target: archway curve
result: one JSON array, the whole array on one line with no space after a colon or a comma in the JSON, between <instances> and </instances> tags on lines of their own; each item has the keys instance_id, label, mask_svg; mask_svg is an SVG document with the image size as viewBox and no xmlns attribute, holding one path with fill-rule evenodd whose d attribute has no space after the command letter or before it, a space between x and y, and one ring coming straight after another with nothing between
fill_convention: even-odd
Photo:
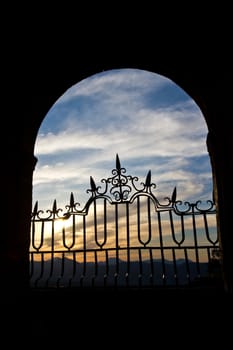
<instances>
[{"instance_id":1,"label":"archway curve","mask_svg":"<svg viewBox=\"0 0 233 350\"><path fill-rule=\"evenodd\" d=\"M77 83L73 85L71 86L77 85ZM95 74L98 75L98 73ZM178 86L177 83L176 85ZM153 73L152 71L151 73ZM84 78L83 80L85 80ZM156 74L157 74L157 73L156 72Z\"/></svg>"},{"instance_id":2,"label":"archway curve","mask_svg":"<svg viewBox=\"0 0 233 350\"><path fill-rule=\"evenodd\" d=\"M43 70L38 73L36 69L25 77L25 89L20 91L21 103L16 112L17 117L15 127L15 138L9 137L7 167L3 174L2 182L5 184L3 194L9 200L8 220L12 223L4 237L3 246L7 247L3 257L7 261L2 266L2 272L11 287L12 279L7 276L14 276L19 286L27 284L27 276L28 252L30 220L32 207L32 176L36 161L34 154L35 142L39 128L48 111L59 97L71 86L89 76L105 70L125 68L129 67L147 70L164 76L170 79L183 89L197 104L206 119L210 135L211 153L214 165L213 171L216 176L216 186L218 194L216 201L218 205L219 221L219 228L223 249L223 268L226 290L232 292L232 237L229 230L231 226L231 210L232 198L231 194L232 182L232 127L230 123L229 113L231 112L230 100L230 79L227 68L222 71L222 67L216 67L218 73L217 80L210 66L197 66L191 63L184 67L163 61L159 58L148 64L134 63L120 64L94 64L80 61L72 62L67 68L63 61L59 70L53 65L49 65ZM14 198L15 204L19 209L13 223L12 221L12 198ZM12 119L7 120L9 130L12 129ZM13 255L11 247L15 247ZM17 158L14 156L17 149Z\"/></svg>"},{"instance_id":3,"label":"archway curve","mask_svg":"<svg viewBox=\"0 0 233 350\"><path fill-rule=\"evenodd\" d=\"M62 94L53 104L52 108L56 103L57 102L62 101L62 99L71 88L77 88L78 90L78 85L83 82L88 81L89 78L94 78L92 79L105 76L102 74L106 73L117 72L124 72L124 70L128 74L132 73L132 78L134 73L138 73L141 72L148 75L146 76L151 78L149 79L152 80L156 81L156 76L158 77L159 81L168 82L169 83L169 87L173 87L171 88L175 90L171 92L166 92L169 101L169 95L174 93L175 97L177 93L180 94L186 101L186 95L187 97L187 101L189 101L188 97L189 99L190 97L190 101L193 101L200 113L200 119L202 115L200 108L199 107L189 94L188 94L176 83L167 77L164 76L160 74L149 71L136 68L122 68L118 69L114 68L115 69L108 70L104 70L101 72L97 72L97 73L87 77L87 78L82 79L80 82L76 82L72 85L64 92ZM138 78L135 78L135 82L136 86L140 86L140 78L138 82ZM177 143L178 139L178 137L174 143L174 139L173 138L173 142L174 146ZM63 113L63 117L62 120L63 120L67 117ZM190 128L186 128L183 132L185 135L185 130L187 131ZM211 194L208 198L208 199L213 198ZM151 118L150 123L153 123L153 120ZM151 145L151 149L153 148L153 144L152 142ZM156 95L152 98L156 100ZM156 135L154 138L154 143L156 140ZM155 130L154 135L158 134ZM197 126L198 124L198 117L197 119ZM187 144L187 151L188 149L188 142ZM124 155L125 152L120 153ZM152 93L153 89L149 92ZM99 99L103 98L104 97L99 97ZM112 119L114 119L118 116L116 116ZM56 119L58 123L58 119L56 117ZM153 74L155 75L153 78ZM123 80L121 77L121 81ZM155 89L157 90L157 86ZM205 125L207 127L206 122ZM124 89L123 85L122 88ZM88 104L88 102L85 103ZM186 125L186 124L187 123L183 124ZM131 144L131 143L132 142L128 143ZM101 124L101 119L100 122ZM164 81L163 80L164 77Z\"/></svg>"},{"instance_id":4,"label":"archway curve","mask_svg":"<svg viewBox=\"0 0 233 350\"><path fill-rule=\"evenodd\" d=\"M192 82L192 76L190 77L184 74L172 70L161 68L159 64L155 69L154 66L149 64L131 64L123 65L122 64L102 65L97 65L93 70L93 66L86 64L84 70L80 72L80 71L75 70L65 76L61 75L56 77L55 81L51 80L51 85L49 84L45 87L46 93L46 99L43 103L43 105L39 103L40 109L37 108L36 114L37 116L37 124L35 125L36 129L34 131L34 144L40 126L43 120L50 109L59 98L70 88L85 79L96 74L100 73L104 71L108 71L116 69L137 69L147 71L153 73L158 74L172 81L186 93L194 100L197 105L200 109L205 120L208 130L211 126L206 109L206 106L201 97L197 92L200 87L195 85L190 84L190 79ZM39 101L40 96L38 96L38 100L34 100L35 104ZM195 82L195 78L193 81Z\"/></svg>"},{"instance_id":5,"label":"archway curve","mask_svg":"<svg viewBox=\"0 0 233 350\"><path fill-rule=\"evenodd\" d=\"M214 103L208 94L206 88L212 81L212 75L205 71L205 67L202 69L192 67L188 71L179 65L174 68L173 64L164 63L159 60L154 63L140 63L128 62L127 64L117 63L96 63L94 64L86 62L85 64L77 64L77 68L72 62L68 70L62 70L58 73L51 68L51 74L48 74L46 87L42 82L42 85L45 91L43 94L46 98L41 101L41 91L38 91L33 102L32 110L36 121L32 126L33 131L31 135L32 149L32 154L34 154L35 141L41 124L47 113L57 100L71 87L89 77L102 72L117 69L125 69L130 68L143 70L160 75L172 81L186 93L198 106L205 120L208 130L215 130L215 118L213 118L213 112L210 108ZM213 186L213 195L218 209L219 206L218 201L219 201L215 160L217 151L215 148L215 140L212 141L212 136L216 133L212 133L210 139L207 133L207 149L209 153L212 170ZM217 223L220 237L222 229L219 216L222 216L217 213ZM37 161L34 155L34 168Z\"/></svg>"},{"instance_id":6,"label":"archway curve","mask_svg":"<svg viewBox=\"0 0 233 350\"><path fill-rule=\"evenodd\" d=\"M232 121L230 117L232 113L232 67L228 58L227 51L222 51L223 47L215 42L214 51L209 49L203 50L198 44L198 61L193 56L193 48L187 55L187 46L183 46L184 52L179 56L179 50L170 51L157 50L152 53L142 52L143 56L139 61L136 54L132 57L127 59L122 52L122 58L111 59L106 51L106 56L91 56L80 46L78 52L70 47L64 56L60 55L61 47L56 55L51 58L50 53L45 54L44 47L42 51L43 61L31 56L31 64L26 60L25 66L16 61L11 66L10 74L11 80L7 77L8 83L15 81L19 83L15 89L9 88L6 95L10 97L9 109L3 120L4 131L11 132L4 142L4 169L1 173L2 179L2 194L3 202L8 204L4 214L10 225L6 225L6 233L2 239L2 250L1 257L4 262L1 266L1 274L9 286L6 293L16 291L15 287L27 287L28 279L28 245L32 198L32 175L36 160L34 156L34 147L38 130L47 112L58 98L71 86L87 77L102 71L117 68L125 68L129 67L147 70L164 76L172 80L186 92L197 103L208 125L210 146L209 152L213 161L213 171L216 178L216 187L218 194L216 201L218 205L219 225L223 249L223 268L225 291L232 293L233 289L232 236L232 198L233 154ZM221 52L221 59L215 52ZM141 49L137 46L137 55Z\"/></svg>"}]
</instances>

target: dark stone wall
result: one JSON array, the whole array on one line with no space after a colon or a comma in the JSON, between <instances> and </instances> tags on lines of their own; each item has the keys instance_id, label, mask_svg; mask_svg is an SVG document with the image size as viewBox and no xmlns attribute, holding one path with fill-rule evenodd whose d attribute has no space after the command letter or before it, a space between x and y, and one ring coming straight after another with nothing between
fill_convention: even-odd
<instances>
[{"instance_id":1,"label":"dark stone wall","mask_svg":"<svg viewBox=\"0 0 233 350\"><path fill-rule=\"evenodd\" d=\"M32 181L33 171L36 161L34 154L34 145L39 127L48 111L56 100L71 86L91 75L107 70L118 68L134 68L143 69L163 75L171 79L187 92L198 104L206 120L209 129L208 144L213 170L213 175L218 212L218 227L223 254L223 262L222 266L226 293L232 292L232 258L233 254L232 235L232 212L233 146L232 111L232 71L230 65L226 62L220 62L208 53L198 62L191 57L176 57L176 53L167 57L167 53L148 57L145 54L145 64L140 60L135 59L136 55L131 59L124 61L120 59L109 60L105 58L96 60L92 57L74 53L61 56L49 55L47 51L42 60L32 58L23 62L19 61L12 65L7 83L6 94L7 111L3 118L3 124L4 140L2 149L1 192L3 221L2 226L0 250L0 274L6 294L24 291L28 288L28 257L30 222L32 199Z\"/></svg>"}]
</instances>

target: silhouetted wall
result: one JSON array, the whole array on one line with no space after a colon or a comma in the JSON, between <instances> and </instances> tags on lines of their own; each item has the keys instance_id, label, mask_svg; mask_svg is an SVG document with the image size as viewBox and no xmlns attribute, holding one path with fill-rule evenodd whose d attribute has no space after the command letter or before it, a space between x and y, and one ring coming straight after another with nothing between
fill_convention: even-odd
<instances>
[{"instance_id":1,"label":"silhouetted wall","mask_svg":"<svg viewBox=\"0 0 233 350\"><path fill-rule=\"evenodd\" d=\"M34 154L34 146L38 130L47 112L55 102L69 87L90 76L105 70L124 68L136 68L151 71L165 76L172 80L187 92L198 104L206 120L209 129L208 144L213 171L214 189L217 206L218 227L223 253L223 260L222 267L226 292L232 292L232 258L233 254L232 235L232 203L233 151L232 110L232 76L228 66L220 63L215 58L213 71L213 57L211 57L212 66L207 59L199 64L191 59L177 60L170 55L169 60L165 60L162 53L148 63L142 63L134 58L125 62L115 59L114 63L101 60L91 63L91 57L86 57L80 52L72 58L68 53L66 58L57 56L51 57L47 54L42 61L32 59L29 65L19 63L12 67L8 109L4 117L4 130L3 165L1 172L2 200L4 223L1 235L0 253L1 257L0 278L4 277L3 285L6 294L24 291L28 286L28 259L30 224L32 204L32 181L33 171L36 161Z\"/></svg>"}]
</instances>

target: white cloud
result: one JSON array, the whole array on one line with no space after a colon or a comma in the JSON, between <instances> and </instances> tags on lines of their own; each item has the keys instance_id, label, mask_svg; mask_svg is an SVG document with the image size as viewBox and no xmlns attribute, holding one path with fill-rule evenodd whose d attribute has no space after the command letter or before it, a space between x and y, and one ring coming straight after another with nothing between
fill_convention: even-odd
<instances>
[{"instance_id":1,"label":"white cloud","mask_svg":"<svg viewBox=\"0 0 233 350\"><path fill-rule=\"evenodd\" d=\"M205 183L208 178L206 168L198 175L191 163L192 157L206 156L208 158L205 142L207 127L199 109L191 99L184 93L181 99L176 100L169 104L159 104L162 89L169 87L175 89L180 89L167 79L151 73L138 70L120 70L101 73L89 78L70 88L55 104L44 120L38 135L35 147L35 154L39 160L34 173L33 187L35 196L46 198L50 201L48 187L51 183L51 190L64 188L68 185L88 184L90 175L94 176L97 181L104 177L109 177L112 169L106 168L106 164L114 164L116 152L127 168L133 169L133 175L140 176L150 169L155 177L155 182L163 189L169 182L178 184L183 197L187 198L193 194L201 196L204 186L202 182L205 172ZM79 105L69 103L79 98ZM43 185L47 186L42 196ZM53 121L56 116L56 129ZM86 99L84 104L82 99L84 95Z\"/></svg>"},{"instance_id":2,"label":"white cloud","mask_svg":"<svg viewBox=\"0 0 233 350\"><path fill-rule=\"evenodd\" d=\"M170 81L166 78L156 74L145 71L134 69L123 69L119 70L113 70L100 73L96 74L91 77L84 80L73 86L65 92L61 99L56 102L58 104L69 101L76 97L83 96L97 95L105 96L112 99L116 102L119 103L123 101L127 101L128 95L133 96L133 98L140 96L142 92L146 93L147 91L151 91L151 88L155 92ZM118 90L117 95L113 93Z\"/></svg>"},{"instance_id":3,"label":"white cloud","mask_svg":"<svg viewBox=\"0 0 233 350\"><path fill-rule=\"evenodd\" d=\"M94 149L98 148L106 153L124 153L127 149L127 157L129 158L137 154L138 158L146 152L147 156L153 155L168 156L176 156L183 155L185 151L187 157L206 153L206 147L203 147L205 142L205 133L197 121L200 116L198 114L193 116L194 113L187 108L182 111L162 110L157 111L143 108L139 111L129 111L126 118L123 120L123 124L117 128L117 115L113 123L110 119L107 124L103 122L101 129L96 131L94 124L92 129L85 129L78 121L73 125L72 130L63 130L56 134L51 133L39 135L36 143L35 152L38 155L66 152L70 150L89 149ZM114 110L111 111L112 115L114 115Z\"/></svg>"}]
</instances>

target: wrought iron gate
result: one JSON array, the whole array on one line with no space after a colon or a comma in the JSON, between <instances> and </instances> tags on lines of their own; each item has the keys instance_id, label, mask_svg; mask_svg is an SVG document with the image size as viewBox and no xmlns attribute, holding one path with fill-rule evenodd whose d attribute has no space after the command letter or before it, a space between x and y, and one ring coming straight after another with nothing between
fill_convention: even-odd
<instances>
[{"instance_id":1,"label":"wrought iron gate","mask_svg":"<svg viewBox=\"0 0 233 350\"><path fill-rule=\"evenodd\" d=\"M44 287L48 288L77 287L152 288L162 286L188 286L198 283L208 282L215 277L216 272L213 266L218 266L219 258L219 248L216 224L216 212L213 201L190 203L176 200L176 187L170 197L165 197L162 203L156 198L152 190L156 187L151 181L151 172L149 171L144 183L138 184L138 178L126 174L126 169L121 166L118 154L116 160L116 168L112 170L112 177L101 180L102 186L98 186L90 176L90 197L83 208L79 209L79 203L75 202L73 192L70 196L70 202L64 213L58 207L55 199L52 209L45 212L39 209L36 202L31 219L30 272L31 287L35 288Z\"/></svg>"}]
</instances>

